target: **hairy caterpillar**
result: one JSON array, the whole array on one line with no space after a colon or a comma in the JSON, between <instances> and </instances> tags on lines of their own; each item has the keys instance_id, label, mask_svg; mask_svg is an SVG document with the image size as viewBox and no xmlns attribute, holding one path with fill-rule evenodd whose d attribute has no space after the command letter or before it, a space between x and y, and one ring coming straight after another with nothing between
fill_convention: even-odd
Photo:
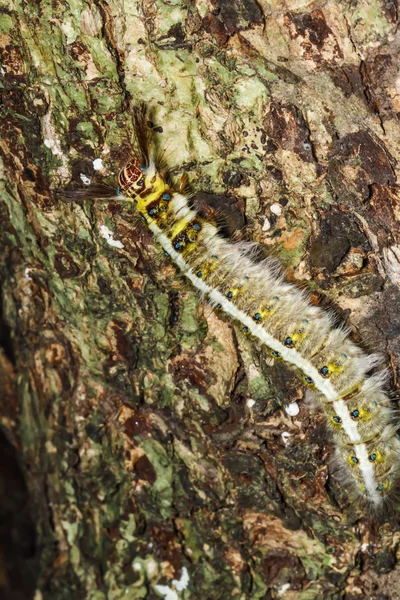
<instances>
[{"instance_id":1,"label":"hairy caterpillar","mask_svg":"<svg viewBox=\"0 0 400 600\"><path fill-rule=\"evenodd\" d=\"M180 186L174 186L153 151L146 122L145 107L135 110L135 124L138 153L119 174L118 188L92 188L81 192L94 197L115 197L135 203L137 211L164 251L213 308L222 311L239 324L243 333L261 344L268 357L286 362L310 390L310 394L319 402L325 414L336 444L336 459L348 476L358 496L366 500L374 508L380 507L395 488L400 446L393 423L393 412L388 398L383 389L385 377L382 373L369 375L370 370L379 363L379 356L366 354L349 339L347 330L343 327L335 328L333 317L308 302L307 295L285 281L270 258L258 263L253 260L254 245L238 242L229 242L221 236L215 223L201 216L190 204L183 179Z\"/></svg>"}]
</instances>

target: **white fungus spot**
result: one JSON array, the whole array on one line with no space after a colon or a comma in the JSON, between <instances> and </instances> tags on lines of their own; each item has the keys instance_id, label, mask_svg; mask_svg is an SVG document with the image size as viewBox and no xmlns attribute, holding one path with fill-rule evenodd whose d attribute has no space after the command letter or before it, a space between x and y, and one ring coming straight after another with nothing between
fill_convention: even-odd
<instances>
[{"instance_id":1,"label":"white fungus spot","mask_svg":"<svg viewBox=\"0 0 400 600\"><path fill-rule=\"evenodd\" d=\"M286 591L290 589L290 583L285 583L287 584L284 584L277 590L279 595L283 595Z\"/></svg>"},{"instance_id":2,"label":"white fungus spot","mask_svg":"<svg viewBox=\"0 0 400 600\"><path fill-rule=\"evenodd\" d=\"M248 407L249 408L251 409L255 404L255 400L250 398L249 398L246 403Z\"/></svg>"},{"instance_id":3,"label":"white fungus spot","mask_svg":"<svg viewBox=\"0 0 400 600\"><path fill-rule=\"evenodd\" d=\"M111 232L107 226L103 225L98 229L100 229L100 233L102 237L106 240L109 245L115 247L120 248L124 248L124 247L123 243L117 240L114 240L113 235L113 233Z\"/></svg>"},{"instance_id":4,"label":"white fungus spot","mask_svg":"<svg viewBox=\"0 0 400 600\"><path fill-rule=\"evenodd\" d=\"M284 444L287 445L289 438L291 434L285 431L285 432L282 433L281 436Z\"/></svg>"},{"instance_id":5,"label":"white fungus spot","mask_svg":"<svg viewBox=\"0 0 400 600\"><path fill-rule=\"evenodd\" d=\"M268 218L265 218L265 220L262 229L263 231L267 231L271 228L271 224Z\"/></svg>"},{"instance_id":6,"label":"white fungus spot","mask_svg":"<svg viewBox=\"0 0 400 600\"><path fill-rule=\"evenodd\" d=\"M31 270L31 269L27 267L24 271L24 276L26 280L31 281L32 279L30 275L29 274Z\"/></svg>"},{"instance_id":7,"label":"white fungus spot","mask_svg":"<svg viewBox=\"0 0 400 600\"><path fill-rule=\"evenodd\" d=\"M165 600L179 600L178 595L175 590L170 589L168 586L158 585L154 585L156 591L163 595Z\"/></svg>"},{"instance_id":8,"label":"white fungus spot","mask_svg":"<svg viewBox=\"0 0 400 600\"><path fill-rule=\"evenodd\" d=\"M368 550L369 546L369 544L365 542L364 542L361 547L361 551L366 552Z\"/></svg>"},{"instance_id":9,"label":"white fungus spot","mask_svg":"<svg viewBox=\"0 0 400 600\"><path fill-rule=\"evenodd\" d=\"M90 185L91 181L91 178L87 177L85 174L81 173L80 174L80 178L84 185Z\"/></svg>"},{"instance_id":10,"label":"white fungus spot","mask_svg":"<svg viewBox=\"0 0 400 600\"><path fill-rule=\"evenodd\" d=\"M299 413L299 409L300 410L298 405L297 402L293 402L285 407L285 410L288 415L292 417L296 416Z\"/></svg>"},{"instance_id":11,"label":"white fungus spot","mask_svg":"<svg viewBox=\"0 0 400 600\"><path fill-rule=\"evenodd\" d=\"M67 165L66 159L63 153L62 148L61 141L51 120L51 111L50 109L43 117L42 123L44 144L48 149L50 149L53 155L61 159L64 169Z\"/></svg>"},{"instance_id":12,"label":"white fungus spot","mask_svg":"<svg viewBox=\"0 0 400 600\"><path fill-rule=\"evenodd\" d=\"M276 203L275 203L270 206L270 208L271 212L276 215L278 216L282 214L282 208L280 204Z\"/></svg>"},{"instance_id":13,"label":"white fungus spot","mask_svg":"<svg viewBox=\"0 0 400 600\"><path fill-rule=\"evenodd\" d=\"M183 566L180 580L172 580L172 586L176 589L171 589L170 587L161 585L154 585L156 591L163 595L165 600L178 600L178 596L177 592L180 592L186 589L188 586L190 578L187 568Z\"/></svg>"},{"instance_id":14,"label":"white fungus spot","mask_svg":"<svg viewBox=\"0 0 400 600\"><path fill-rule=\"evenodd\" d=\"M69 178L69 162L63 152L62 147L61 140L52 122L52 110L51 105L48 111L42 118L42 135L44 144L52 153L55 156L60 160L61 164L56 171L60 177L61 182L67 181Z\"/></svg>"},{"instance_id":15,"label":"white fungus spot","mask_svg":"<svg viewBox=\"0 0 400 600\"><path fill-rule=\"evenodd\" d=\"M141 563L139 562L134 562L133 565L133 569L136 571L140 571L142 567Z\"/></svg>"},{"instance_id":16,"label":"white fungus spot","mask_svg":"<svg viewBox=\"0 0 400 600\"><path fill-rule=\"evenodd\" d=\"M189 581L190 580L188 571L186 567L182 567L182 571L181 575L180 580L173 580L172 583L178 591L182 591L188 587Z\"/></svg>"},{"instance_id":17,"label":"white fungus spot","mask_svg":"<svg viewBox=\"0 0 400 600\"><path fill-rule=\"evenodd\" d=\"M102 171L106 169L105 168L104 166L101 158L96 158L98 159L93 160L93 168L98 171Z\"/></svg>"}]
</instances>

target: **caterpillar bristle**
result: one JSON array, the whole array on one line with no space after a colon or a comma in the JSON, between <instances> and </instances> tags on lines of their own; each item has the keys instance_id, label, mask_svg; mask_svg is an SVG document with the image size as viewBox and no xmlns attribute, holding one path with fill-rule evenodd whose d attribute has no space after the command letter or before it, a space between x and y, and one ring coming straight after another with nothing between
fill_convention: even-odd
<instances>
[{"instance_id":1,"label":"caterpillar bristle","mask_svg":"<svg viewBox=\"0 0 400 600\"><path fill-rule=\"evenodd\" d=\"M117 192L117 185L113 186L112 184L102 183L93 183L84 188L70 189L62 189L58 188L53 191L55 197L63 201L72 202L81 199L100 200L105 200L120 199L120 198Z\"/></svg>"},{"instance_id":2,"label":"caterpillar bristle","mask_svg":"<svg viewBox=\"0 0 400 600\"><path fill-rule=\"evenodd\" d=\"M311 301L310 293L286 281L276 260L271 258L260 259L260 247L257 243L227 240L221 235L218 210L205 209L193 198L189 201L186 175L175 185L159 153L154 151L146 106L141 104L134 111L133 119L136 132L137 153L120 173L118 187L123 199L131 201L163 251L210 306L231 318L237 325L239 333L262 348L267 362L278 360L285 362L297 374L308 389L307 398L319 406L325 415L328 428L337 450L332 462L349 490L349 500L357 502L365 511L382 513L398 500L398 479L400 459L400 442L396 434L398 415L393 409L384 388L388 377L387 370L376 371L382 364L382 357L376 354L368 355L350 339L351 327L338 322L337 314L332 309L324 310ZM90 186L81 191L62 194L69 199L84 197L102 198L115 196L116 190L101 193L99 188Z\"/></svg>"},{"instance_id":3,"label":"caterpillar bristle","mask_svg":"<svg viewBox=\"0 0 400 600\"><path fill-rule=\"evenodd\" d=\"M190 200L194 195L194 191L189 181L187 173L182 173L180 177L176 187L176 191L181 194L186 195Z\"/></svg>"},{"instance_id":4,"label":"caterpillar bristle","mask_svg":"<svg viewBox=\"0 0 400 600\"><path fill-rule=\"evenodd\" d=\"M194 193L191 189L191 195L186 192L189 202L189 206L195 210L201 217L210 222L213 222L217 227L219 232L223 237L228 238L228 237L233 241L240 241L242 238L244 230L244 222L238 230L237 223L234 230L231 225L231 211L227 207L215 205L215 200L221 201L221 197L203 193ZM261 246L259 245L260 250L261 252Z\"/></svg>"},{"instance_id":5,"label":"caterpillar bristle","mask_svg":"<svg viewBox=\"0 0 400 600\"><path fill-rule=\"evenodd\" d=\"M133 109L133 123L135 139L135 145L139 156L143 164L149 165L151 160L150 151L152 144L152 132L148 122L149 118L147 105L142 102L136 105Z\"/></svg>"}]
</instances>

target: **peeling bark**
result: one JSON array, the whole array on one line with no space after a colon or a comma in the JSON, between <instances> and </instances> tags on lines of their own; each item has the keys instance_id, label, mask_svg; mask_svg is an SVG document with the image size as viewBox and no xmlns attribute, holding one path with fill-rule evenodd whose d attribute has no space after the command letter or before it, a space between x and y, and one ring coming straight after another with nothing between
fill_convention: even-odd
<instances>
[{"instance_id":1,"label":"peeling bark","mask_svg":"<svg viewBox=\"0 0 400 600\"><path fill-rule=\"evenodd\" d=\"M289 280L311 286L312 301L330 303L353 328L353 337L385 355L392 374L392 396L396 402L399 374L400 196L397 177L400 150L397 3L385 0L314 4L305 2L144 0L0 2L1 96L1 241L2 323L0 334L1 419L8 456L12 442L20 459L5 459L0 480L0 590L11 599L34 597L38 600L163 598L168 586L180 599L399 599L398 520L377 526L348 501L328 465L332 449L320 414L303 403L304 390L282 365L271 366L229 323L207 309L156 248L149 233L135 219L134 210L117 202L61 201L50 190L67 185L81 186L117 172L130 153L132 134L131 106L140 99L150 103L155 141L175 174L185 170L199 194L197 201L225 215L226 232L259 242L282 259ZM298 401L300 414L290 418L284 406ZM30 574L19 587L17 573Z\"/></svg>"}]
</instances>

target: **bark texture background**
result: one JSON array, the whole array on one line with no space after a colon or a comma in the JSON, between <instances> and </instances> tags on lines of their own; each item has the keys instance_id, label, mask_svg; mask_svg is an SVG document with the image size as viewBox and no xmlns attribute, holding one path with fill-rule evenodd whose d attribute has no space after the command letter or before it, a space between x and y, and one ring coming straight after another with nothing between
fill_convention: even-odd
<instances>
[{"instance_id":1,"label":"bark texture background","mask_svg":"<svg viewBox=\"0 0 400 600\"><path fill-rule=\"evenodd\" d=\"M233 326L207 309L154 246L151 236L135 221L133 209L118 203L62 202L50 190L117 171L129 153L132 133L131 106L141 99L152 105L154 136L171 166L187 172L204 200L227 213L227 230L264 244L281 258L290 280L311 286L316 303L324 295L353 326L353 336L386 356L395 400L399 374L400 194L398 184L400 90L398 17L396 0L301 1L227 0L0 0L1 94L1 250L2 312L0 366L2 439L0 530L0 587L6 598L45 600L193 599L380 600L400 598L399 527L396 521L377 526L347 500L328 466L332 445L326 438L323 417L303 404L304 389L282 365L268 366L247 341L237 337ZM284 406L298 401L300 414L290 418Z\"/></svg>"}]
</instances>

